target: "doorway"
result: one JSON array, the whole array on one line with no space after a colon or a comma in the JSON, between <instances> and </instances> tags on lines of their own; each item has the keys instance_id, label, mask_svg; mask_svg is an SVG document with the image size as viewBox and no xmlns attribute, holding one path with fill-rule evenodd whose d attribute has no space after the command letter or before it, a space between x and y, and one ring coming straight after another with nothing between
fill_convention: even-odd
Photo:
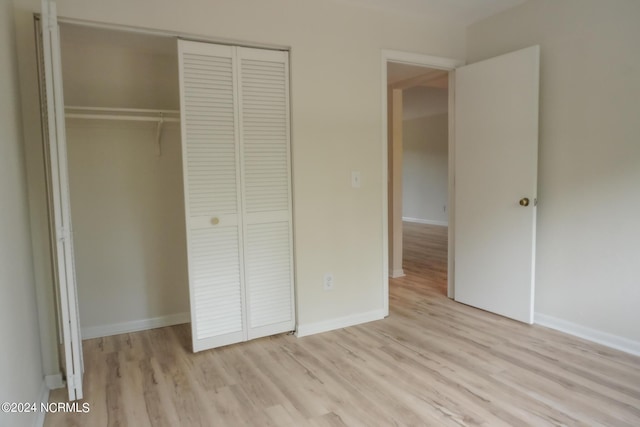
<instances>
[{"instance_id":1,"label":"doorway","mask_svg":"<svg viewBox=\"0 0 640 427\"><path fill-rule=\"evenodd\" d=\"M387 66L389 134L389 186L390 278L403 277L408 273L414 276L427 277L430 290L443 295L447 295L448 161L448 71L420 66L389 62Z\"/></svg>"},{"instance_id":2,"label":"doorway","mask_svg":"<svg viewBox=\"0 0 640 427\"><path fill-rule=\"evenodd\" d=\"M438 264L441 290L449 297L453 296L452 262L453 247L448 242L453 242L453 225L449 220L453 215L453 157L448 155L453 145L451 109L453 94L449 88L454 77L451 71L461 65L462 61L395 51L382 51L383 114L383 169L386 180L383 191L383 263L384 267L383 290L384 308L387 315L389 311L389 278L401 277L405 274L403 266L403 229L412 234L406 238L411 247L409 256L421 258L429 265ZM405 129L411 141L406 144L409 151L405 157L403 145ZM425 133L439 134L438 138L430 138L434 144L425 144ZM426 242L437 246L421 247L421 242ZM432 234L431 238L419 235L423 233ZM431 187L428 192L423 190L425 186Z\"/></svg>"}]
</instances>

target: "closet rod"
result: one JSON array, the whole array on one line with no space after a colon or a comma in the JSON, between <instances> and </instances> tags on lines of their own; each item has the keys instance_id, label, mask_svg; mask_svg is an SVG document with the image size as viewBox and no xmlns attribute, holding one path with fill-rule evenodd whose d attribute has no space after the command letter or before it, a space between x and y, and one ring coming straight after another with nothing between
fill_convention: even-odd
<instances>
[{"instance_id":1,"label":"closet rod","mask_svg":"<svg viewBox=\"0 0 640 427\"><path fill-rule=\"evenodd\" d=\"M179 110L165 110L124 108L91 107L81 106L65 106L66 118L81 119L116 120L136 121L163 122L180 122L179 117L166 117L165 115L175 115L179 116Z\"/></svg>"},{"instance_id":2,"label":"closet rod","mask_svg":"<svg viewBox=\"0 0 640 427\"><path fill-rule=\"evenodd\" d=\"M84 111L107 112L139 113L154 113L175 114L179 114L179 110L157 109L126 108L97 107L83 106L65 106L65 110Z\"/></svg>"},{"instance_id":3,"label":"closet rod","mask_svg":"<svg viewBox=\"0 0 640 427\"><path fill-rule=\"evenodd\" d=\"M176 118L164 117L164 118L152 116L135 116L131 115L127 116L121 115L95 114L81 113L68 113L64 116L67 118L80 119L88 119L111 120L141 121L158 122L162 121L167 122L180 122L180 119Z\"/></svg>"}]
</instances>

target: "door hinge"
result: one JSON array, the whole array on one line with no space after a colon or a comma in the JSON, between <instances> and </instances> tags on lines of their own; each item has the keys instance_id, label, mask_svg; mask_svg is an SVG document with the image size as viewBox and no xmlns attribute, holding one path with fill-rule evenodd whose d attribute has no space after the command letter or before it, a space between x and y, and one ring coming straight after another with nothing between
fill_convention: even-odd
<instances>
[{"instance_id":1,"label":"door hinge","mask_svg":"<svg viewBox=\"0 0 640 427\"><path fill-rule=\"evenodd\" d=\"M58 241L63 242L68 241L71 237L71 232L68 228L62 227L58 227L57 230L56 237Z\"/></svg>"},{"instance_id":2,"label":"door hinge","mask_svg":"<svg viewBox=\"0 0 640 427\"><path fill-rule=\"evenodd\" d=\"M71 375L67 375L66 380L68 388L70 388L75 389L77 386L82 384L82 378L80 374L75 374Z\"/></svg>"}]
</instances>

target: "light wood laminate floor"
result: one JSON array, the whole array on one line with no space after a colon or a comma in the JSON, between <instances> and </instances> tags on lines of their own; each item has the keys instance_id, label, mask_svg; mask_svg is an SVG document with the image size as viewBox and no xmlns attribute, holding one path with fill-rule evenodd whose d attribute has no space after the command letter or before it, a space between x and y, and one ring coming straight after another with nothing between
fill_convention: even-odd
<instances>
[{"instance_id":1,"label":"light wood laminate floor","mask_svg":"<svg viewBox=\"0 0 640 427\"><path fill-rule=\"evenodd\" d=\"M431 426L526 426L569 425L640 426L640 358L541 327L524 325L446 299L446 229L407 223L405 277L391 282L391 313L388 319L304 338L282 335L198 353L190 353L190 325L178 326L85 341L85 393L92 410L87 414L47 414L46 426L391 426L396 425ZM65 401L64 389L51 393L51 401Z\"/></svg>"}]
</instances>

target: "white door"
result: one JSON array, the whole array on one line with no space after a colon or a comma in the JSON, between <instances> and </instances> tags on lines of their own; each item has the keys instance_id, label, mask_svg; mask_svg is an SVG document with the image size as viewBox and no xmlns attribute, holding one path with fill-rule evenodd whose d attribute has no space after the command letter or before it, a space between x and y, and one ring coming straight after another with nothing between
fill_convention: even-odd
<instances>
[{"instance_id":1,"label":"white door","mask_svg":"<svg viewBox=\"0 0 640 427\"><path fill-rule=\"evenodd\" d=\"M288 53L283 51L243 48L237 47L240 125L242 198L244 233L244 259L247 300L247 340L293 330L295 326L293 288L293 262L290 160L288 71Z\"/></svg>"},{"instance_id":2,"label":"white door","mask_svg":"<svg viewBox=\"0 0 640 427\"><path fill-rule=\"evenodd\" d=\"M183 155L193 349L197 351L292 330L295 326L293 282L288 75L288 52L227 46L180 40L179 45Z\"/></svg>"},{"instance_id":3,"label":"white door","mask_svg":"<svg viewBox=\"0 0 640 427\"><path fill-rule=\"evenodd\" d=\"M53 214L54 264L59 300L59 313L62 331L65 371L69 400L83 399L82 385L83 375L82 344L79 325L73 243L68 176L62 74L59 37L55 3L47 0L43 0L41 19L41 57L44 73L44 82L46 102L42 117L46 122L44 130L47 148L47 153L51 199L51 209Z\"/></svg>"},{"instance_id":4,"label":"white door","mask_svg":"<svg viewBox=\"0 0 640 427\"><path fill-rule=\"evenodd\" d=\"M236 63L234 47L178 40L179 56L183 169L184 180L192 335L193 352L246 340L246 322L242 236L239 155L240 157L237 105Z\"/></svg>"},{"instance_id":5,"label":"white door","mask_svg":"<svg viewBox=\"0 0 640 427\"><path fill-rule=\"evenodd\" d=\"M539 45L455 69L455 76L455 257L454 264L456 301L527 323L533 323L537 178L538 128Z\"/></svg>"}]
</instances>

